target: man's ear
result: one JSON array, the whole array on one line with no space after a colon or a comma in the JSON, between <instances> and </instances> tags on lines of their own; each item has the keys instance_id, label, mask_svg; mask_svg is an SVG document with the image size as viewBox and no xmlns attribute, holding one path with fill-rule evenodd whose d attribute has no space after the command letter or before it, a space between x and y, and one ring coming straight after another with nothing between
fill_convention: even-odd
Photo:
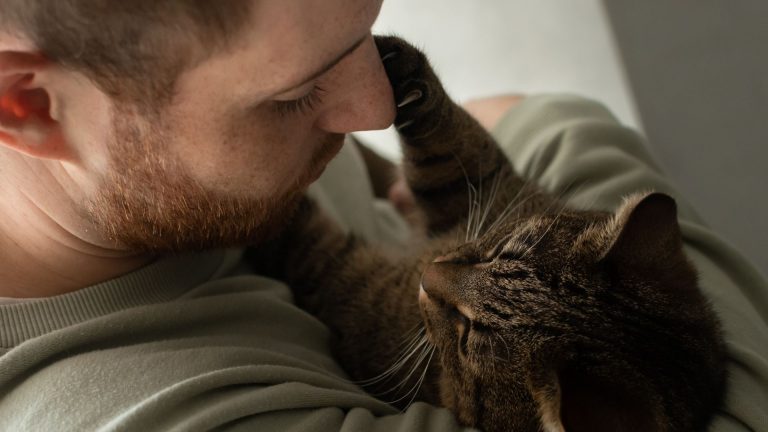
<instances>
[{"instance_id":1,"label":"man's ear","mask_svg":"<svg viewBox=\"0 0 768 432\"><path fill-rule=\"evenodd\" d=\"M32 157L50 159L68 159L71 153L63 138L61 127L58 121L52 117L51 91L39 77L51 67L50 62L36 52L0 51L0 145Z\"/></svg>"}]
</instances>

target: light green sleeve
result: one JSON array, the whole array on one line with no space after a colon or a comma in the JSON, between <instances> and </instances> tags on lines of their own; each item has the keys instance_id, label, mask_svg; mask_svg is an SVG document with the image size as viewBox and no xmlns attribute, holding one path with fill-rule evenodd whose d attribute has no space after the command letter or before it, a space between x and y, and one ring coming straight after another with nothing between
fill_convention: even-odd
<instances>
[{"instance_id":1,"label":"light green sleeve","mask_svg":"<svg viewBox=\"0 0 768 432\"><path fill-rule=\"evenodd\" d=\"M218 252L165 259L121 278L58 297L14 305L0 305L0 431L154 431L236 430L241 431L460 431L449 411L418 403L402 414L348 382L330 354L328 329L292 304L290 292L283 284L251 274L239 264L239 254ZM674 194L652 163L637 135L621 127L600 106L573 98L532 98L510 113L498 133L518 168L552 190L565 191L573 203L608 208L617 205L621 195L639 189L652 188ZM724 320L731 352L731 388L727 406L718 419L714 430L765 430L767 355L765 282L743 260L703 227L686 205L681 207L688 252L702 273L702 285ZM359 170L352 154L348 162L338 165L341 180L346 169L349 185L342 199L334 198L332 190L319 191L339 220L351 229L384 238L401 225L389 210L371 202L370 192L357 186Z\"/></svg>"},{"instance_id":2,"label":"light green sleeve","mask_svg":"<svg viewBox=\"0 0 768 432\"><path fill-rule=\"evenodd\" d=\"M677 200L686 253L698 269L701 287L712 302L723 323L729 356L729 388L725 405L712 426L711 431L768 431L768 282L745 258L708 228L655 164L642 137L637 133L622 126L602 105L577 97L560 95L532 97L507 114L494 132L520 174L536 182L551 192L562 195L576 207L613 210L620 204L623 197L634 192L655 190L669 194ZM764 233L755 233L756 238Z\"/></svg>"}]
</instances>

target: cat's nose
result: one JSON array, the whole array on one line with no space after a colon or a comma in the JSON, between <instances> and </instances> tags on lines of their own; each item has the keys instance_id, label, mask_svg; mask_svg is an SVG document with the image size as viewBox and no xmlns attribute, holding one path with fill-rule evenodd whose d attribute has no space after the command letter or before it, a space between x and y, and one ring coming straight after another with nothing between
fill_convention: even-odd
<instances>
[{"instance_id":1,"label":"cat's nose","mask_svg":"<svg viewBox=\"0 0 768 432\"><path fill-rule=\"evenodd\" d=\"M445 261L437 261L430 264L422 274L419 298L421 302L430 301L439 306L453 307L465 314L469 313L470 293L467 287L477 283L477 271L473 266Z\"/></svg>"}]
</instances>

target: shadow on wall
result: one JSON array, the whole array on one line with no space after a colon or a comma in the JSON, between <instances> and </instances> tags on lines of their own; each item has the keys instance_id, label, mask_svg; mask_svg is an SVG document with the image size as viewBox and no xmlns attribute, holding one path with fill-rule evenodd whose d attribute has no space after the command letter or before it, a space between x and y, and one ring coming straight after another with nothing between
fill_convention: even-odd
<instances>
[{"instance_id":1,"label":"shadow on wall","mask_svg":"<svg viewBox=\"0 0 768 432\"><path fill-rule=\"evenodd\" d=\"M640 2L633 0L604 0L645 130L653 149L668 173L709 223L748 256L764 273L768 275L768 202L766 198L768 151L768 58L765 54L768 40L768 3L764 0L742 0L735 2L716 0L688 0L672 2Z\"/></svg>"}]
</instances>

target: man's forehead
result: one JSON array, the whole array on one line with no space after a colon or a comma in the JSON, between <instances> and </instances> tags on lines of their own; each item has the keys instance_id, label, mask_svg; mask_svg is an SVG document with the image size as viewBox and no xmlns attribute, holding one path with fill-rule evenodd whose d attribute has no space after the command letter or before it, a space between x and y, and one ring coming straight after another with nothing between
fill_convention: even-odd
<instances>
[{"instance_id":1,"label":"man's forehead","mask_svg":"<svg viewBox=\"0 0 768 432\"><path fill-rule=\"evenodd\" d=\"M282 5L289 2L265 2L264 13L256 18L267 36L264 40L264 66L266 70L283 72L264 77L264 83L270 85L275 92L293 84L297 85L308 78L308 74L322 70L323 66L342 56L367 34L379 11L378 2L367 0L310 0L308 1L294 1L287 7Z\"/></svg>"},{"instance_id":2,"label":"man's forehead","mask_svg":"<svg viewBox=\"0 0 768 432\"><path fill-rule=\"evenodd\" d=\"M381 1L361 0L321 0L283 1L265 0L256 3L249 24L226 51L212 57L182 76L179 90L182 94L187 86L196 86L189 91L205 91L204 87L237 86L253 100L268 97L298 84L350 49L367 34L380 9Z\"/></svg>"}]
</instances>

